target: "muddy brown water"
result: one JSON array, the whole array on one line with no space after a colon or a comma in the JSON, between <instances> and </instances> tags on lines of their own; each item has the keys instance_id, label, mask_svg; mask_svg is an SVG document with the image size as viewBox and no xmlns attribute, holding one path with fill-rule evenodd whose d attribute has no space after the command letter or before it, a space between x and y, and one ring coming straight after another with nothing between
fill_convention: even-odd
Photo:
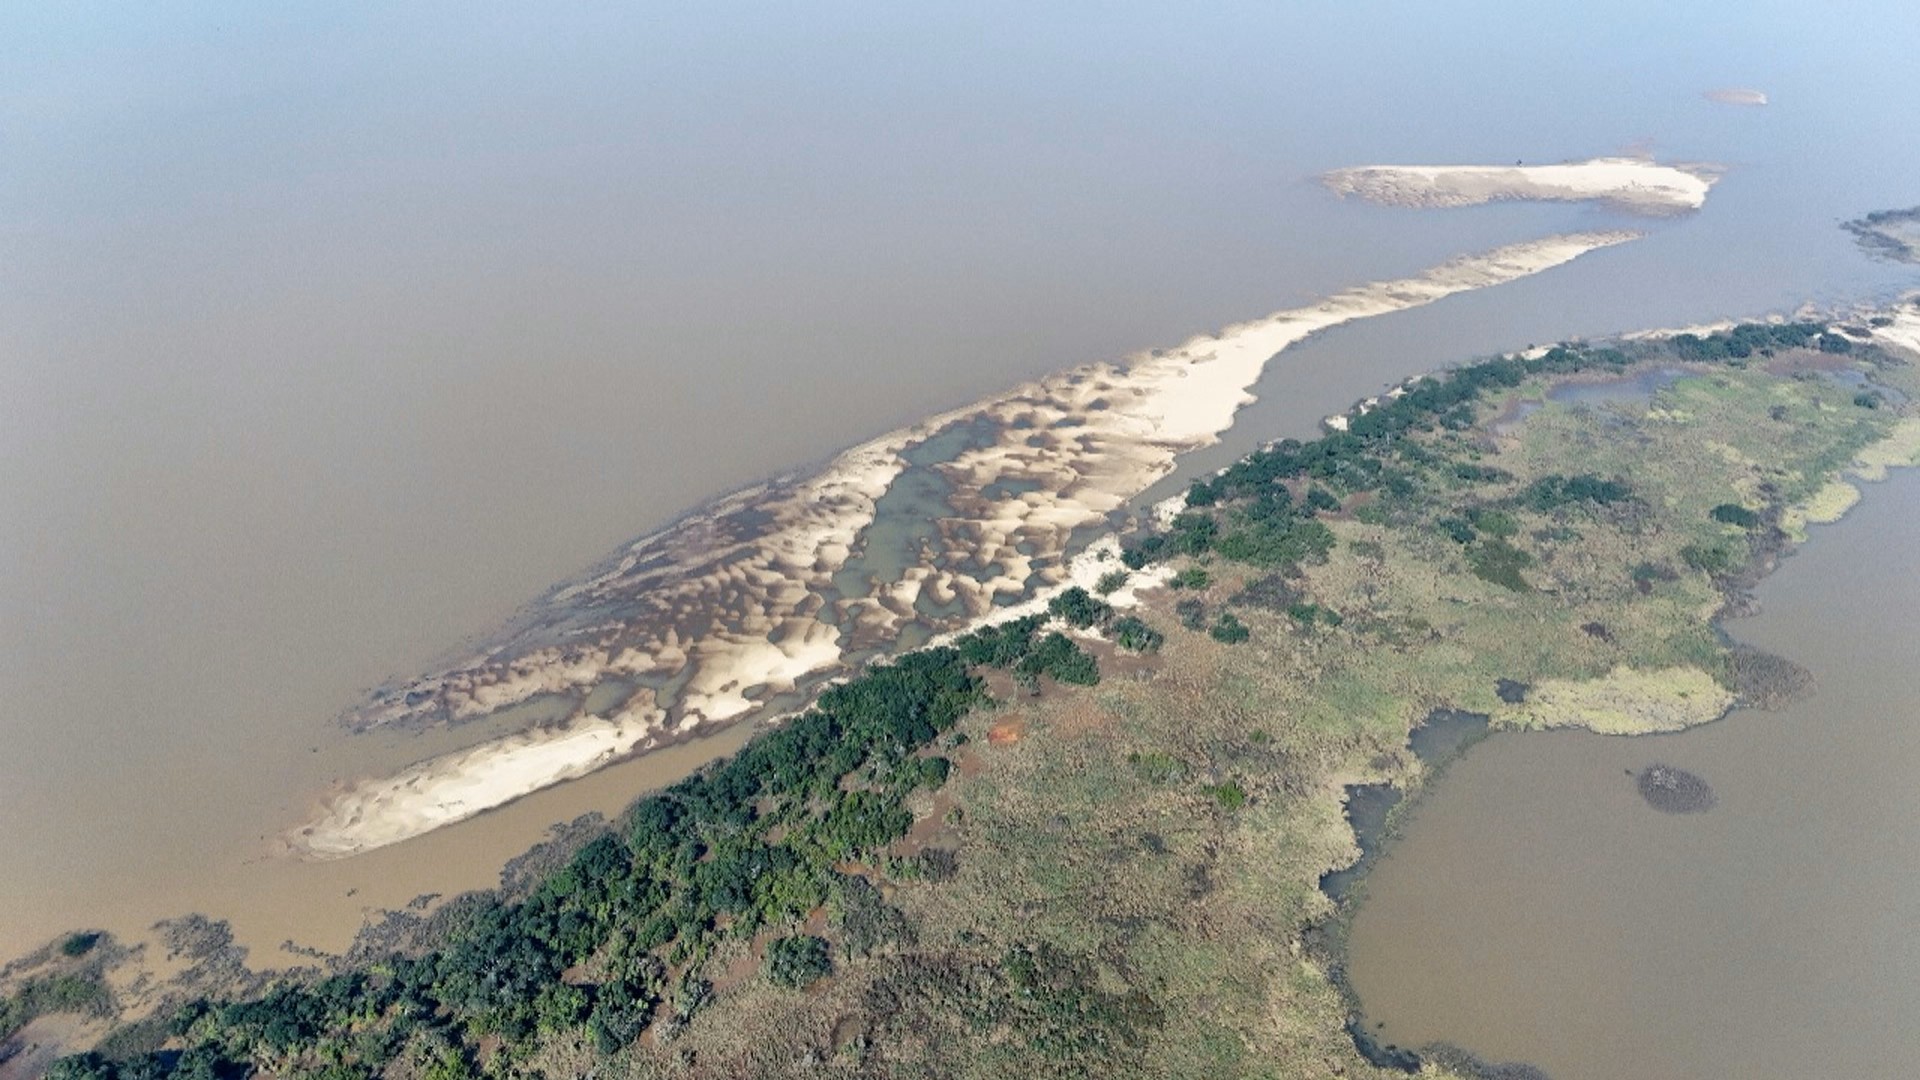
<instances>
[{"instance_id":1,"label":"muddy brown water","mask_svg":"<svg viewBox=\"0 0 1920 1080\"><path fill-rule=\"evenodd\" d=\"M103 18L27 4L0 15L0 107L9 133L0 266L0 958L80 924L128 933L192 909L230 920L260 961L283 939L336 949L367 910L480 884L554 821L620 804L729 744L657 755L387 851L324 866L277 858L272 841L332 787L480 740L488 731L348 738L331 720L369 685L421 670L559 581L707 497L1045 372L1162 344L1466 252L1563 231L1631 226L1650 236L1521 283L1326 334L1274 365L1238 428L1190 467L1208 470L1407 375L1495 348L1875 294L1912 282L1911 271L1869 262L1832 223L1912 200L1906 41L1789 11L1727 17L1674 4L1554 9L1487 2L1403 11L1389 26L1365 8L1134 11L1105 20L1038 8L937 18L902 6L725 15L700 6L451 17L430 5L378 13L298 4L234 17L211 6L126 8ZM1702 215L1652 223L1585 206L1500 206L1432 213L1337 202L1308 179L1322 169L1372 162L1550 160L1604 154L1645 136L1666 156L1734 163ZM1732 111L1699 98L1722 66L1772 92L1776 107ZM1904 7L1882 0L1860 22L1907 26Z\"/></svg>"},{"instance_id":2,"label":"muddy brown water","mask_svg":"<svg viewBox=\"0 0 1920 1080\"><path fill-rule=\"evenodd\" d=\"M1488 1060L1532 1062L1558 1080L1595 1078L1913 1076L1920 1051L1920 725L1920 470L1866 488L1866 500L1838 525L1823 527L1758 590L1762 614L1727 625L1734 637L1803 662L1820 680L1812 697L1776 713L1740 712L1702 729L1670 736L1613 739L1584 733L1495 734L1460 759L1405 820L1400 838L1373 868L1350 934L1350 972L1370 1029L1387 1045L1453 1042ZM1629 774L1658 761L1690 771L1710 783L1719 802L1708 813L1669 816L1645 804Z\"/></svg>"}]
</instances>

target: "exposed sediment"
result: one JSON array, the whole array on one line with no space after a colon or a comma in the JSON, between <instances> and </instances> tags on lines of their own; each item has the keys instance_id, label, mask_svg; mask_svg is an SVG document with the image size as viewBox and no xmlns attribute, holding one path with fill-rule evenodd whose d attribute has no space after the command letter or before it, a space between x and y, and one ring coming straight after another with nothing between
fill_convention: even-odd
<instances>
[{"instance_id":1,"label":"exposed sediment","mask_svg":"<svg viewBox=\"0 0 1920 1080\"><path fill-rule=\"evenodd\" d=\"M471 658L412 681L384 687L341 719L351 729L466 723L531 700L559 694L578 702L564 726L527 731L355 784L328 800L315 819L288 836L297 850L314 858L340 857L407 839L696 731L766 711L779 695L846 672L861 659L892 647L909 624L937 633L963 629L1064 585L1074 572L1066 556L1075 533L1098 524L1172 470L1178 454L1218 441L1271 356L1323 329L1525 277L1638 235L1613 231L1554 236L1453 260L1415 277L1375 283L1129 360L1078 367L854 447L811 476L782 478L736 493L632 544L581 580L550 593ZM930 469L946 488L933 535L885 552L883 502L909 469ZM618 693L618 704L589 715L584 702ZM930 447L956 447L926 460ZM925 519L924 505L902 515Z\"/></svg>"},{"instance_id":2,"label":"exposed sediment","mask_svg":"<svg viewBox=\"0 0 1920 1080\"><path fill-rule=\"evenodd\" d=\"M1920 207L1906 209L1877 211L1845 223L1841 226L1854 236L1863 250L1874 257L1896 262L1920 264Z\"/></svg>"},{"instance_id":3,"label":"exposed sediment","mask_svg":"<svg viewBox=\"0 0 1920 1080\"><path fill-rule=\"evenodd\" d=\"M1700 209L1718 175L1715 169L1701 165L1662 165L1646 159L1621 157L1539 166L1389 165L1342 168L1322 175L1322 182L1338 195L1391 205L1440 208L1469 206L1508 200L1594 202L1639 215L1666 216Z\"/></svg>"}]
</instances>

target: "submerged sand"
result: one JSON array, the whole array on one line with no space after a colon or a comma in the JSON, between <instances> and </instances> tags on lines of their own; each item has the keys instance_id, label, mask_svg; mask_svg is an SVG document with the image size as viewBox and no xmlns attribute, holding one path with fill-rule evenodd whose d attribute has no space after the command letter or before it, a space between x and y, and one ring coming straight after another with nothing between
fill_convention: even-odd
<instances>
[{"instance_id":1,"label":"submerged sand","mask_svg":"<svg viewBox=\"0 0 1920 1080\"><path fill-rule=\"evenodd\" d=\"M1272 356L1323 329L1526 277L1639 235L1615 231L1552 236L1450 261L1412 278L1373 283L1163 350L1070 370L854 447L813 476L784 478L737 493L629 546L585 579L555 591L484 649L459 664L377 692L343 719L352 729L469 722L536 698L562 694L578 702L569 721L421 762L396 775L363 780L334 795L289 841L309 858L336 858L405 840L702 729L777 710L775 702L895 646L908 625L949 633L1022 610L1072 581L1088 582L1115 564L1097 550L1070 561L1067 547L1077 532L1099 524L1172 470L1178 454L1218 441ZM880 503L931 442L953 438L963 445L929 467L948 488L934 534L897 570L860 561L879 547ZM612 688L619 703L590 715L584 703Z\"/></svg>"},{"instance_id":2,"label":"submerged sand","mask_svg":"<svg viewBox=\"0 0 1920 1080\"><path fill-rule=\"evenodd\" d=\"M1641 158L1611 157L1578 162L1539 166L1383 165L1338 169L1323 175L1320 180L1334 193L1383 204L1419 207L1460 207L1508 200L1594 202L1639 215L1664 216L1700 209L1718 175L1711 167L1663 165Z\"/></svg>"}]
</instances>

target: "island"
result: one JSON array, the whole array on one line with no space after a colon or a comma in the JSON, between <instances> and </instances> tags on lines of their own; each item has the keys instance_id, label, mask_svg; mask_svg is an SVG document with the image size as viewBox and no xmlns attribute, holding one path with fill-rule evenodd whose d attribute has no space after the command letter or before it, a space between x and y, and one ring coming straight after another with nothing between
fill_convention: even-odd
<instances>
[{"instance_id":1,"label":"island","mask_svg":"<svg viewBox=\"0 0 1920 1080\"><path fill-rule=\"evenodd\" d=\"M1624 212L1646 216L1670 216L1700 209L1721 170L1709 165L1663 165L1642 157L1611 157L1546 165L1481 166L1477 165L1381 165L1341 168L1322 175L1321 182L1336 194L1388 205L1430 208L1462 207L1500 201L1595 202Z\"/></svg>"},{"instance_id":2,"label":"island","mask_svg":"<svg viewBox=\"0 0 1920 1080\"><path fill-rule=\"evenodd\" d=\"M91 1019L95 1048L55 1063L50 1076L893 1076L1528 1076L1525 1063L1486 1063L1454 1050L1374 1045L1343 980L1341 928L1355 893L1322 886L1364 856L1353 829L1361 791L1416 797L1437 768L1423 732L1574 725L1626 735L1710 723L1734 706L1775 707L1808 687L1792 660L1729 644L1714 627L1815 523L1839 520L1867 484L1920 459L1920 301L1878 309L1528 349L1416 379L1355 407L1317 439L1278 441L1193 484L1147 522L1085 548L1044 595L918 650L865 663L733 757L635 803L617 822L582 821L511 869L499 889L389 916L348 953L300 972L253 974L224 952L218 926L180 927L181 972L169 982L131 985L124 951L109 937L79 933L7 968L0 1038L66 1015ZM1712 805L1703 781L1669 771L1641 778L1652 799L1697 812Z\"/></svg>"}]
</instances>

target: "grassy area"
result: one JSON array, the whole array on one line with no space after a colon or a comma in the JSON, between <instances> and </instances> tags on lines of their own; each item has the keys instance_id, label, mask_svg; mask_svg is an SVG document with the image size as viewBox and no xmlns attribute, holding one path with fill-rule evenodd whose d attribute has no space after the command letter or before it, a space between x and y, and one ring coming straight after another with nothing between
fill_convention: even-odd
<instances>
[{"instance_id":1,"label":"grassy area","mask_svg":"<svg viewBox=\"0 0 1920 1080\"><path fill-rule=\"evenodd\" d=\"M619 844L595 846L535 892L551 976L507 994L484 961L513 945L525 905L478 909L498 930L441 947L435 969L389 995L407 959L348 974L334 1011L275 1029L275 1019L301 1015L307 992L192 1012L171 1045L187 1054L332 1076L883 1077L1359 1077L1393 1075L1356 1051L1333 950L1313 934L1339 912L1317 882L1358 854L1341 806L1345 784L1423 782L1408 732L1437 707L1489 713L1496 724L1657 731L1714 718L1736 697L1771 704L1795 685L1791 664L1726 649L1710 621L1810 521L1831 513L1839 479L1912 460L1914 424L1831 373L1853 370L1910 399L1920 391L1913 369L1866 351L1820 351L1817 331L1803 327L1615 349L1558 349L1530 365L1506 359L1424 387L1337 437L1265 451L1204 486L1179 523L1130 547L1129 566L1171 560L1179 582L1124 619L1087 592L1063 597L1050 614L927 655L914 679L877 696L855 684L828 703L828 719L795 726L810 742L757 749L630 821ZM1591 409L1550 400L1553 385L1684 360L1692 373L1647 401ZM127 1068L97 1060L69 1064L67 1076L125 1076L162 1058ZM1108 627L1113 639L1080 648L1050 627ZM1473 1064L1425 1062L1425 1075L1473 1075ZM664 898L648 908L629 894L643 886ZM677 831L646 833L651 814Z\"/></svg>"},{"instance_id":2,"label":"grassy area","mask_svg":"<svg viewBox=\"0 0 1920 1080\"><path fill-rule=\"evenodd\" d=\"M743 987L740 1008L709 1010L671 1047L634 1055L632 1076L836 1073L897 1076L1362 1076L1391 1074L1361 1059L1345 1029L1349 1007L1309 929L1336 913L1316 882L1357 854L1340 806L1344 783L1419 784L1423 767L1406 749L1410 727L1438 706L1482 711L1511 726L1582 724L1609 731L1662 730L1716 718L1736 696L1738 666L1710 625L1745 568L1792 542L1775 529L1843 472L1895 445L1896 414L1855 405L1853 387L1791 364L1820 354L1783 352L1774 370L1714 362L1646 403L1598 410L1550 403L1495 434L1493 420L1567 376L1543 373L1486 396L1468 424L1407 433L1389 468L1413 461L1393 490L1328 480L1314 517L1336 540L1324 557L1234 560L1232 547L1194 552L1193 536L1245 532L1247 496L1211 499L1213 526L1181 523L1149 558L1173 558L1183 588L1153 597L1143 618L1168 636L1148 666L1084 692L1010 700L960 721L970 741L921 841L955 850L958 870L943 882L896 882L887 901L915 931L905 940L837 973L833 989L804 995ZM1244 644L1212 636L1215 613L1230 613L1249 631ZM1873 375L1901 389L1913 386L1912 372L1896 366ZM1707 570L1687 563L1687 550L1724 552ZM1529 687L1520 701L1501 700L1502 679ZM1638 363L1673 359L1648 346Z\"/></svg>"}]
</instances>

